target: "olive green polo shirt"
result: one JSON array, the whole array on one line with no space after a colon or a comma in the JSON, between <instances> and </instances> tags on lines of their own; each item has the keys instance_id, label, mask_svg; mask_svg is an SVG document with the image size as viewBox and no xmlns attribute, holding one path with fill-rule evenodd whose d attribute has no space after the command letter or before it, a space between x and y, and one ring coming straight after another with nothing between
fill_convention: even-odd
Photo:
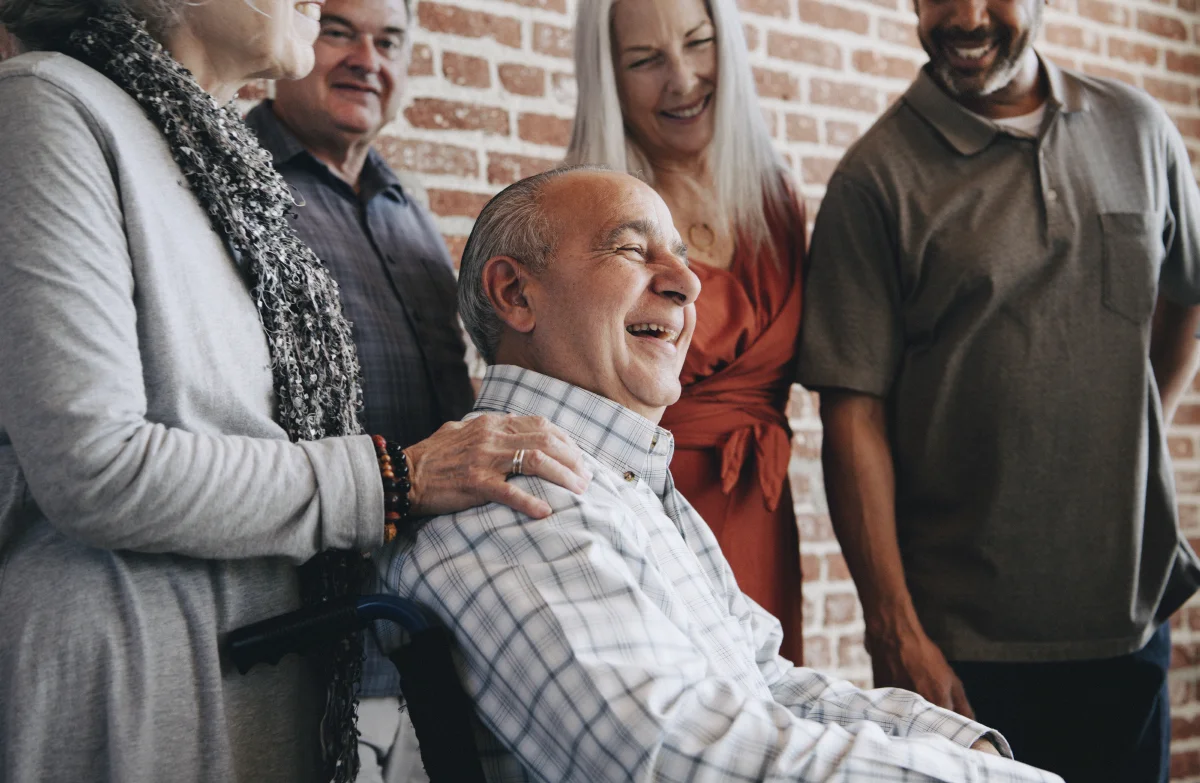
<instances>
[{"instance_id":1,"label":"olive green polo shirt","mask_svg":"<svg viewBox=\"0 0 1200 783\"><path fill-rule=\"evenodd\" d=\"M1161 409L1148 355L1151 319L1158 293L1185 304L1200 303L1200 197L1182 140L1163 110L1148 96L1123 84L1065 71L1043 60L1051 93L1039 138L1020 138L959 106L925 72L848 153L830 183L813 234L798 379L811 389L838 387L885 398L896 474L896 518L907 582L926 630L952 660L1039 661L1115 656L1133 651L1200 585L1200 563L1180 533Z\"/></svg>"}]
</instances>

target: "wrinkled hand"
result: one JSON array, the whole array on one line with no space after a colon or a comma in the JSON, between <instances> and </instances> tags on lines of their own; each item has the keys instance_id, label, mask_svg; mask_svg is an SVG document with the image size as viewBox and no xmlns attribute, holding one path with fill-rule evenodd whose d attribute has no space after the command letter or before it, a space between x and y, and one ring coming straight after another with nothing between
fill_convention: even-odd
<instances>
[{"instance_id":1,"label":"wrinkled hand","mask_svg":"<svg viewBox=\"0 0 1200 783\"><path fill-rule=\"evenodd\" d=\"M894 686L914 691L933 704L952 710L968 718L974 719L974 713L969 704L962 684L938 647L922 632L910 632L885 640L876 639L869 643L875 687Z\"/></svg>"},{"instance_id":2,"label":"wrinkled hand","mask_svg":"<svg viewBox=\"0 0 1200 783\"><path fill-rule=\"evenodd\" d=\"M543 518L551 513L550 505L506 481L517 449L525 449L522 471L525 475L538 476L577 493L582 493L590 483L591 473L585 465L582 452L566 433L544 418L485 414L464 422L448 422L427 439L404 449L409 461L411 487L409 498L413 515L424 516L457 512L491 502L497 502L534 518Z\"/></svg>"}]
</instances>

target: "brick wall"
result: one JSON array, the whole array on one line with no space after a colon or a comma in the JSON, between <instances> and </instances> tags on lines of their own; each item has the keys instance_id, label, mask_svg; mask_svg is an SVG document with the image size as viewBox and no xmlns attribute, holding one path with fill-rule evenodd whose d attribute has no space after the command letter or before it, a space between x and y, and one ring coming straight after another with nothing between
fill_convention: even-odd
<instances>
[{"instance_id":1,"label":"brick wall","mask_svg":"<svg viewBox=\"0 0 1200 783\"><path fill-rule=\"evenodd\" d=\"M384 146L394 163L419 174L453 253L457 256L478 210L499 187L558 162L568 138L575 100L570 53L573 0L420 0L411 82L403 115L390 130ZM759 91L770 128L815 216L824 185L842 153L905 88L926 58L916 39L911 0L739 0ZM1200 14L1197 0L1106 2L1099 0L1053 0L1040 50L1064 65L1137 84L1163 102L1187 138L1193 161L1200 161ZM796 435L792 470L805 576L806 662L869 686L871 666L862 645L862 612L828 520L819 465L820 429L813 396L796 387L791 416ZM1200 603L1176 618L1176 666L1171 683L1175 713L1175 779L1200 781ZM1200 537L1200 385L1182 409L1170 444L1178 465L1184 526L1191 537Z\"/></svg>"},{"instance_id":2,"label":"brick wall","mask_svg":"<svg viewBox=\"0 0 1200 783\"><path fill-rule=\"evenodd\" d=\"M557 163L568 139L575 100L570 31L575 0L419 0L410 85L402 115L379 142L392 164L419 175L454 257L458 256L475 216L489 196L504 185ZM769 125L814 215L826 182L841 154L904 89L926 57L917 43L909 0L740 0L758 87ZM1133 83L1162 101L1187 139L1193 162L1200 161L1200 0L1053 0L1040 50L1064 65ZM828 521L819 466L820 430L813 396L796 387L791 414L796 435L792 470L805 576L806 662L869 686L870 666L862 646L863 614ZM1175 666L1171 680L1174 720L1173 772L1176 780L1200 781L1200 598L1175 618ZM1177 466L1183 526L1200 548L1200 387L1200 383L1178 413L1170 444ZM0 59L6 45L0 30Z\"/></svg>"}]
</instances>

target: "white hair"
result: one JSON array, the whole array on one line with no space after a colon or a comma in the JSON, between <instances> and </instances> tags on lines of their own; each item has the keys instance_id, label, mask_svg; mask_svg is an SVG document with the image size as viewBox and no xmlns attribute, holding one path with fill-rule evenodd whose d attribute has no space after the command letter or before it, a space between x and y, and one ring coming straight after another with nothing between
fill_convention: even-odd
<instances>
[{"instance_id":1,"label":"white hair","mask_svg":"<svg viewBox=\"0 0 1200 783\"><path fill-rule=\"evenodd\" d=\"M743 28L734 0L704 0L716 32L718 80L714 104L715 120L709 160L717 191L717 204L721 219L729 220L757 246L771 241L768 215L788 201L786 166L773 145L763 117L746 48ZM612 46L612 6L618 0L579 0L575 28L575 57L578 100L572 136L564 161L568 164L596 164L639 176L653 186L653 172L644 153L626 133L617 89ZM633 2L650 2L654 0L629 0Z\"/></svg>"}]
</instances>

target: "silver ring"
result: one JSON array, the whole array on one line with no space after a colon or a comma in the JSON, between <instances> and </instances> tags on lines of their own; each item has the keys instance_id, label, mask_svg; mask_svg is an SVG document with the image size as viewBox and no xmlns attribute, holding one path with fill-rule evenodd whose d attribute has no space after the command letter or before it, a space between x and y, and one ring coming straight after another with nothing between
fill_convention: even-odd
<instances>
[{"instance_id":1,"label":"silver ring","mask_svg":"<svg viewBox=\"0 0 1200 783\"><path fill-rule=\"evenodd\" d=\"M525 454L525 449L522 448L515 451L512 461L510 473L509 475L523 475L523 462Z\"/></svg>"}]
</instances>

